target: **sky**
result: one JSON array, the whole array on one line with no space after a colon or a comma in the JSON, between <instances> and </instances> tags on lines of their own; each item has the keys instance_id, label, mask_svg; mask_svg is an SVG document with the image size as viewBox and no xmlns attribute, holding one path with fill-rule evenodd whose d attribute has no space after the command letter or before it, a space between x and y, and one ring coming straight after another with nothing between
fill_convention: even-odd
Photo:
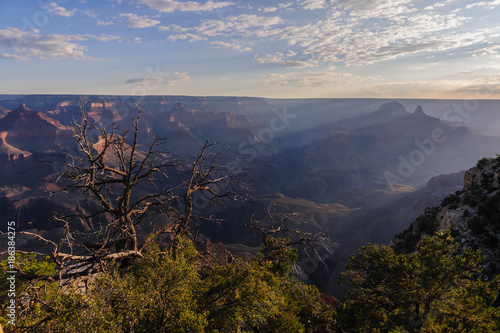
<instances>
[{"instance_id":1,"label":"sky","mask_svg":"<svg viewBox=\"0 0 500 333\"><path fill-rule=\"evenodd\" d=\"M440 1L378 0L299 0L285 1L263 0L192 0L0 0L0 94L190 95L195 96L253 96L275 98L450 98L455 99L500 98L500 0L480 1L444 0Z\"/></svg>"}]
</instances>

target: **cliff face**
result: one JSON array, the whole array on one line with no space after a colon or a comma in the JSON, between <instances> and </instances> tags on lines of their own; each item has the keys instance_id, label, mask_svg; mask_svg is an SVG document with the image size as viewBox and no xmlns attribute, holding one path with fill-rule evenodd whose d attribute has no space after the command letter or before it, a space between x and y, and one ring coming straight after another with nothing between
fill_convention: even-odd
<instances>
[{"instance_id":1,"label":"cliff face","mask_svg":"<svg viewBox=\"0 0 500 333\"><path fill-rule=\"evenodd\" d=\"M500 248L499 244L500 230L500 157L480 160L476 166L466 171L464 175L464 188L445 198L439 207L428 208L425 212L415 220L409 228L396 236L393 241L393 247L400 252L411 252L424 234L432 235L435 231L451 230L454 237L459 243L462 251L469 247L481 250L486 257L484 275L491 276L500 272Z\"/></svg>"},{"instance_id":2,"label":"cliff face","mask_svg":"<svg viewBox=\"0 0 500 333\"><path fill-rule=\"evenodd\" d=\"M72 133L68 128L63 126L57 121L47 116L41 112L36 112L29 109L23 104L18 108L9 112L6 116L0 119L0 152L7 155L7 160L16 160L25 159L35 152L51 152L58 151L64 143L72 138Z\"/></svg>"},{"instance_id":3,"label":"cliff face","mask_svg":"<svg viewBox=\"0 0 500 333\"><path fill-rule=\"evenodd\" d=\"M24 161L32 156L32 154L30 153L6 153L4 154L0 154L0 161L14 162L17 161Z\"/></svg>"}]
</instances>

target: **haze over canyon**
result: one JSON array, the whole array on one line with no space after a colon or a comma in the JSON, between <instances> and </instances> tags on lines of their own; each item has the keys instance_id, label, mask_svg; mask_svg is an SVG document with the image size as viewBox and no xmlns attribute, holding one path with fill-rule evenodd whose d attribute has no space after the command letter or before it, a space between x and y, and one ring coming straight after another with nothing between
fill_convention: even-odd
<instances>
[{"instance_id":1,"label":"haze over canyon","mask_svg":"<svg viewBox=\"0 0 500 333\"><path fill-rule=\"evenodd\" d=\"M304 230L325 233L330 240L331 254L323 254L328 268L303 260L303 273L322 290L339 295L336 278L347 258L361 246L370 242L389 243L393 236L407 227L428 206L438 205L445 196L462 188L464 172L482 158L494 156L500 152L500 102L491 100L462 101L458 100L312 99L275 99L235 97L34 95L0 95L0 212L5 220L18 220L20 230L35 230L51 240L61 236L62 226L48 218L52 212L71 213L91 212L96 207L81 193L48 195L59 188L51 176L61 171L60 162L68 161L68 156L78 154L78 148L70 126L80 118L80 104L84 109L91 123L108 129L115 123L120 132L133 126L132 120L141 112L139 139L142 146L147 147L154 135L167 138L163 146L172 158L192 162L206 140L219 142L215 149L222 151L217 163L217 174L226 175L249 189L244 204L228 203L225 209L212 207L199 197L197 210L225 219L221 226L198 224L199 237L226 244L227 248L240 253L253 253L260 240L247 226L252 217L264 217L267 210L299 213L307 223L297 226ZM74 230L87 231L106 221L78 219L72 222ZM170 175L169 181L177 185L188 170L181 167ZM23 239L19 245L33 250L41 246L35 239ZM159 213L150 217L150 225L160 224L164 217Z\"/></svg>"}]
</instances>

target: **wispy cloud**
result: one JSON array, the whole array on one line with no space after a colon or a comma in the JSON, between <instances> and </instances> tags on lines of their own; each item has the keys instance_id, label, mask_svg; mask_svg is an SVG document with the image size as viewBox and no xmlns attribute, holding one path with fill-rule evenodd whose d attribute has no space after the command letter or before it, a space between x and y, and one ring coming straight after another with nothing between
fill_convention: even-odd
<instances>
[{"instance_id":1,"label":"wispy cloud","mask_svg":"<svg viewBox=\"0 0 500 333\"><path fill-rule=\"evenodd\" d=\"M209 43L215 48L226 48L236 50L242 52L248 52L253 50L248 46L243 45L236 43L230 43L219 41Z\"/></svg>"},{"instance_id":2,"label":"wispy cloud","mask_svg":"<svg viewBox=\"0 0 500 333\"><path fill-rule=\"evenodd\" d=\"M492 1L483 1L470 4L466 6L466 9L469 9L475 7L484 7L488 9L492 9L498 6L500 6L500 0L494 0Z\"/></svg>"},{"instance_id":3,"label":"wispy cloud","mask_svg":"<svg viewBox=\"0 0 500 333\"><path fill-rule=\"evenodd\" d=\"M356 65L366 65L403 57L418 53L431 55L437 52L456 51L471 55L465 48L473 46L478 47L485 44L500 33L500 28L478 29L467 29L463 28L471 19L456 12L438 10L446 6L456 5L456 0L444 0L419 9L411 0L297 0L298 8L310 10L325 8L322 20L297 22L285 16L288 12L279 11L280 15L271 16L251 14L229 15L221 19L202 19L198 25L171 25L157 30L169 31L167 39L173 41L181 39L192 41L208 40L211 46L228 48L241 51L256 48L251 46L266 44L271 48L275 48L276 52L258 55L254 58L261 64L273 63L289 68L298 68L333 64ZM286 56L271 43L277 44L280 39L290 48L298 54L292 57ZM500 0L477 2L469 6L492 6L500 4ZM492 54L498 50L491 46L474 54L478 55ZM278 6L256 8L261 13L278 11Z\"/></svg>"},{"instance_id":4,"label":"wispy cloud","mask_svg":"<svg viewBox=\"0 0 500 333\"><path fill-rule=\"evenodd\" d=\"M343 9L349 12L351 16L362 18L397 18L398 15L401 15L416 11L416 9L412 8L411 0L337 0L332 2L338 5Z\"/></svg>"},{"instance_id":5,"label":"wispy cloud","mask_svg":"<svg viewBox=\"0 0 500 333\"><path fill-rule=\"evenodd\" d=\"M119 37L110 35L97 36L91 35L63 35L57 34L45 35L41 35L38 30L31 32L27 32L17 28L9 27L5 29L0 29L0 45L9 49L13 50L14 54L8 54L2 58L18 60L26 60L30 58L47 59L61 59L90 60L96 60L86 54L87 47L75 42L79 42L91 39L103 41L119 40Z\"/></svg>"},{"instance_id":6,"label":"wispy cloud","mask_svg":"<svg viewBox=\"0 0 500 333\"><path fill-rule=\"evenodd\" d=\"M301 6L305 9L311 10L324 8L326 4L326 0L301 0L303 1L299 1Z\"/></svg>"},{"instance_id":7,"label":"wispy cloud","mask_svg":"<svg viewBox=\"0 0 500 333\"><path fill-rule=\"evenodd\" d=\"M158 73L154 76L149 75L145 77L141 78L134 78L130 79L125 82L127 84L138 84L146 86L156 86L154 85L170 86L182 81L189 80L190 78L186 72L180 72L176 71L171 74L165 73Z\"/></svg>"},{"instance_id":8,"label":"wispy cloud","mask_svg":"<svg viewBox=\"0 0 500 333\"><path fill-rule=\"evenodd\" d=\"M97 14L94 13L96 12L89 10L85 11L84 10L84 15L89 17L93 18L97 17Z\"/></svg>"},{"instance_id":9,"label":"wispy cloud","mask_svg":"<svg viewBox=\"0 0 500 333\"><path fill-rule=\"evenodd\" d=\"M500 94L500 68L483 67L473 71L466 70L445 75L433 76L426 79L414 80L405 80L385 82L378 82L375 84L369 84L364 86L365 92L371 95L383 97L403 96L417 98L441 98L446 95L449 98L473 99L482 98L497 98ZM428 65L436 66L435 62Z\"/></svg>"},{"instance_id":10,"label":"wispy cloud","mask_svg":"<svg viewBox=\"0 0 500 333\"><path fill-rule=\"evenodd\" d=\"M431 5L424 7L424 10L430 10L428 11L434 10L438 8L444 7L455 0L445 0L447 1L437 2Z\"/></svg>"},{"instance_id":11,"label":"wispy cloud","mask_svg":"<svg viewBox=\"0 0 500 333\"><path fill-rule=\"evenodd\" d=\"M156 26L162 23L158 20L152 19L147 16L140 16L136 14L130 13L122 13L118 16L122 19L118 19L118 17L114 17L111 21L104 21L98 20L98 25L122 25L133 28L147 28Z\"/></svg>"},{"instance_id":12,"label":"wispy cloud","mask_svg":"<svg viewBox=\"0 0 500 333\"><path fill-rule=\"evenodd\" d=\"M168 39L169 40L173 41L180 40L188 40L192 42L196 41L205 40L208 38L201 36L197 34L189 33L181 33L183 34L178 34L169 36Z\"/></svg>"},{"instance_id":13,"label":"wispy cloud","mask_svg":"<svg viewBox=\"0 0 500 333\"><path fill-rule=\"evenodd\" d=\"M243 41L242 37L251 38L255 37L262 38L269 38L278 34L282 30L273 30L273 27L284 22L279 16L261 16L253 14L243 14L236 16L229 16L222 20L209 19L205 20L198 26L188 28L188 27L171 26L171 31L180 31L183 33L177 34L172 34L167 38L174 41L178 39L188 39L192 41L200 40L204 40L208 38L234 36Z\"/></svg>"},{"instance_id":14,"label":"wispy cloud","mask_svg":"<svg viewBox=\"0 0 500 333\"><path fill-rule=\"evenodd\" d=\"M203 2L189 1L161 0L135 0L136 3L140 4L147 5L152 8L161 12L168 13L179 11L187 12L188 11L211 11L232 5L233 3L224 1L220 1L216 2L212 1Z\"/></svg>"},{"instance_id":15,"label":"wispy cloud","mask_svg":"<svg viewBox=\"0 0 500 333\"><path fill-rule=\"evenodd\" d=\"M3 53L4 54L0 54L0 58L3 59L7 59L20 61L24 61L28 60L28 57L16 55L9 54Z\"/></svg>"},{"instance_id":16,"label":"wispy cloud","mask_svg":"<svg viewBox=\"0 0 500 333\"><path fill-rule=\"evenodd\" d=\"M257 61L260 63L272 63L280 65L287 68L296 68L313 67L317 63L298 60L289 59L297 54L293 52L286 55L280 52L278 52L274 54L268 54L264 57L260 57L256 56Z\"/></svg>"},{"instance_id":17,"label":"wispy cloud","mask_svg":"<svg viewBox=\"0 0 500 333\"><path fill-rule=\"evenodd\" d=\"M283 22L281 18L277 16L268 17L266 16L261 16L253 14L244 14L237 16L229 16L223 20L206 20L198 27L193 28L197 33L208 36L227 35L237 34L246 35L250 37L255 35L260 37L269 36L266 32L270 32L268 28Z\"/></svg>"},{"instance_id":18,"label":"wispy cloud","mask_svg":"<svg viewBox=\"0 0 500 333\"><path fill-rule=\"evenodd\" d=\"M343 62L348 65L359 64L368 64L419 52L430 52L447 50L479 42L487 35L483 30L476 33L456 33L451 30L462 25L467 19L453 14L440 15L435 13L419 13L401 17L397 21L387 20L372 26L364 19L350 17L346 20L341 16L336 16L326 20L301 26L288 26L279 37L287 41L289 45L295 45L303 48L302 53L308 55L314 60L322 62Z\"/></svg>"},{"instance_id":19,"label":"wispy cloud","mask_svg":"<svg viewBox=\"0 0 500 333\"><path fill-rule=\"evenodd\" d=\"M476 77L470 74L466 75L461 74L454 78L434 78L427 80L379 83L365 86L365 90L370 94L376 96L383 97L404 96L416 98L439 98L446 96L449 98L468 98L472 99L483 98L497 98L500 94L500 80L497 76L493 78L488 76Z\"/></svg>"},{"instance_id":20,"label":"wispy cloud","mask_svg":"<svg viewBox=\"0 0 500 333\"><path fill-rule=\"evenodd\" d=\"M66 17L70 17L74 15L76 11L76 9L70 10L68 10L61 6L55 2L50 2L46 7L48 11L53 13L56 15Z\"/></svg>"},{"instance_id":21,"label":"wispy cloud","mask_svg":"<svg viewBox=\"0 0 500 333\"><path fill-rule=\"evenodd\" d=\"M500 58L500 43L494 43L496 44L491 44L484 47L479 48L472 51L472 55L475 57L488 56L492 56L496 58Z\"/></svg>"},{"instance_id":22,"label":"wispy cloud","mask_svg":"<svg viewBox=\"0 0 500 333\"><path fill-rule=\"evenodd\" d=\"M270 85L287 86L303 88L313 88L333 86L338 86L355 82L361 82L367 80L369 78L349 73L341 73L329 71L325 72L312 72L300 73L296 72L280 74L269 74L261 75L261 77L265 79L265 85Z\"/></svg>"},{"instance_id":23,"label":"wispy cloud","mask_svg":"<svg viewBox=\"0 0 500 333\"><path fill-rule=\"evenodd\" d=\"M257 9L262 12L269 13L277 11L279 9L276 7L266 7L262 8Z\"/></svg>"}]
</instances>

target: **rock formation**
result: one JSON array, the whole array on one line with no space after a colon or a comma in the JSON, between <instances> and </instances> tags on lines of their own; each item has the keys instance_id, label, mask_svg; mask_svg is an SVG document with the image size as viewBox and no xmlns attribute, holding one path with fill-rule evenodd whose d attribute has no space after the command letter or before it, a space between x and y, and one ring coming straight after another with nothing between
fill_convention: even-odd
<instances>
[{"instance_id":1,"label":"rock formation","mask_svg":"<svg viewBox=\"0 0 500 333\"><path fill-rule=\"evenodd\" d=\"M392 242L395 249L400 252L412 252L423 235L432 235L435 231L451 230L453 236L460 244L461 252L468 247L475 249L480 249L486 257L484 274L486 279L500 272L500 248L499 244L500 228L500 157L480 160L476 166L466 171L464 177L464 188L445 198L439 207L429 208L411 224L409 228L396 236Z\"/></svg>"}]
</instances>

